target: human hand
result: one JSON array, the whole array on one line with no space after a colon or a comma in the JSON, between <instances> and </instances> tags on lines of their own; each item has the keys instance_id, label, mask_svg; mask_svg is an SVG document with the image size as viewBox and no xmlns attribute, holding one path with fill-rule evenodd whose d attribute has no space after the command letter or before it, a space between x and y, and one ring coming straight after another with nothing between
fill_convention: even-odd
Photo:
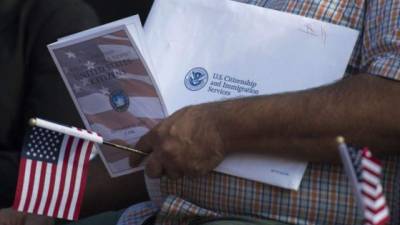
<instances>
[{"instance_id":1,"label":"human hand","mask_svg":"<svg viewBox=\"0 0 400 225\"><path fill-rule=\"evenodd\" d=\"M21 213L11 208L7 208L3 209L0 209L0 225L21 225L25 224L26 214Z\"/></svg>"},{"instance_id":2,"label":"human hand","mask_svg":"<svg viewBox=\"0 0 400 225\"><path fill-rule=\"evenodd\" d=\"M178 111L160 123L148 133L141 138L135 148L145 152L151 153L147 161L145 173L150 177L156 178L166 174L170 178L176 179L185 175L192 176L197 176L206 174L216 167L223 159L225 155L224 143L218 128L218 116L217 107L212 104L205 104L201 105L187 107ZM137 166L141 159L140 156L132 155L131 160L131 164Z\"/></svg>"},{"instance_id":3,"label":"human hand","mask_svg":"<svg viewBox=\"0 0 400 225\"><path fill-rule=\"evenodd\" d=\"M42 216L30 214L19 212L11 208L7 208L3 209L0 209L0 225L53 225L55 221L51 218L44 216Z\"/></svg>"}]
</instances>

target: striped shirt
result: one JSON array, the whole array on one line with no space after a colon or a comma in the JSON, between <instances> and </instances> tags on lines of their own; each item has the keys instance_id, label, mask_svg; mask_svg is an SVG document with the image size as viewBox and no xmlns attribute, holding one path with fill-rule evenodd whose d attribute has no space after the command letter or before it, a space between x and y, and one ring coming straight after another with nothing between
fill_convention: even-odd
<instances>
[{"instance_id":1,"label":"striped shirt","mask_svg":"<svg viewBox=\"0 0 400 225\"><path fill-rule=\"evenodd\" d=\"M157 224L185 224L193 218L200 217L235 215L250 216L258 218L272 219L292 224L333 224L342 225L360 224L362 219L356 208L350 185L344 172L341 167L327 164L310 163L302 181L299 191L291 191L239 178L213 172L205 177L197 178L184 178L175 181L164 178L160 181L163 195L168 196L162 205L157 217ZM400 0L251 0L236 0L238 1L309 17L359 30L360 35L347 69L349 75L361 72L384 77L400 81ZM398 189L400 185L400 155L386 157L382 159L384 176L383 183L385 193L389 204L391 215L391 224L400 224L400 193ZM132 215L139 215L128 210L121 220ZM123 224L141 224L139 223L119 223Z\"/></svg>"}]
</instances>

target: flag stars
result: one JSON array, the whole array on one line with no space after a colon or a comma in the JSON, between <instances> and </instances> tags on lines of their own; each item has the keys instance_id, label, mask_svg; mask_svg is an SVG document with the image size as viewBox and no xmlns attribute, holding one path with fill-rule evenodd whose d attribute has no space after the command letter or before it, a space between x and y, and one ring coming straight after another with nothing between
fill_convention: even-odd
<instances>
[{"instance_id":1,"label":"flag stars","mask_svg":"<svg viewBox=\"0 0 400 225\"><path fill-rule=\"evenodd\" d=\"M62 134L61 136L57 131L53 136L48 137L49 132L42 130L38 130L37 134L40 138L34 135L31 129L26 138L23 148L22 156L22 160L26 160L27 164L24 170L19 172L20 180L19 186L24 188L17 192L15 204L26 210L40 211L39 207L46 208L50 208L54 205L60 205L60 210L53 209L53 215L76 215L80 212L74 209L79 208L79 203L73 199L78 199L83 191L82 184L85 184L84 176L87 170L85 165L89 162L85 154L81 154L85 151L90 152L93 148L90 146L80 146L75 143L81 140L74 137L72 141L70 136ZM65 196L69 198L62 197L62 199L57 197L53 198L51 196ZM67 174L72 176L61 176ZM53 143L55 147L50 147ZM61 188L51 188L59 186ZM71 162L71 156L74 160ZM32 133L33 137L29 137ZM68 154L70 158L66 158ZM75 184L75 188L71 187ZM45 134L43 137L41 133Z\"/></svg>"},{"instance_id":2,"label":"flag stars","mask_svg":"<svg viewBox=\"0 0 400 225\"><path fill-rule=\"evenodd\" d=\"M88 61L84 64L88 70L96 69L95 68L95 63L91 61Z\"/></svg>"},{"instance_id":3,"label":"flag stars","mask_svg":"<svg viewBox=\"0 0 400 225\"><path fill-rule=\"evenodd\" d=\"M76 57L75 53L74 53L70 51L69 51L65 53L68 58L71 59L75 59Z\"/></svg>"},{"instance_id":4,"label":"flag stars","mask_svg":"<svg viewBox=\"0 0 400 225\"><path fill-rule=\"evenodd\" d=\"M26 144L25 156L31 159L35 159L41 161L53 161L53 156L56 160L58 156L60 144L56 144L56 142L60 143L64 135L47 129L37 128L35 135L33 130L30 135L28 133L28 141Z\"/></svg>"}]
</instances>

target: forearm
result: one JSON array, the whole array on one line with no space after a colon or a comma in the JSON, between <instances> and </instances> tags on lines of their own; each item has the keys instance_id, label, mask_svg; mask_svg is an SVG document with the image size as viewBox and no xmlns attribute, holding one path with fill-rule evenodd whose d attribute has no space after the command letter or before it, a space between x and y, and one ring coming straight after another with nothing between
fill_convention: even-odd
<instances>
[{"instance_id":1,"label":"forearm","mask_svg":"<svg viewBox=\"0 0 400 225\"><path fill-rule=\"evenodd\" d=\"M381 153L394 152L400 148L400 106L396 104L400 99L400 83L370 76L355 76L343 80L331 85L305 91L223 102L212 111L217 110L216 115L220 115L217 121L227 152L236 151L253 150L257 152L269 152L284 156L315 161L330 161L338 159L335 140L335 136L342 135L351 143L369 146L373 151Z\"/></svg>"},{"instance_id":2,"label":"forearm","mask_svg":"<svg viewBox=\"0 0 400 225\"><path fill-rule=\"evenodd\" d=\"M380 153L399 152L400 146L400 104L400 83L366 75L347 78L332 85L304 91L203 104L184 108L178 111L163 121L141 138L136 147L142 151L150 153L146 166L146 173L152 177L159 177L165 174L171 178L176 178L186 175L191 176L204 175L218 165L226 155L232 152L246 152L272 153L280 156L303 159L310 161L337 161L338 157L335 139L338 135L343 135L351 143L368 146L374 151ZM137 165L139 157L131 157L131 165Z\"/></svg>"}]
</instances>

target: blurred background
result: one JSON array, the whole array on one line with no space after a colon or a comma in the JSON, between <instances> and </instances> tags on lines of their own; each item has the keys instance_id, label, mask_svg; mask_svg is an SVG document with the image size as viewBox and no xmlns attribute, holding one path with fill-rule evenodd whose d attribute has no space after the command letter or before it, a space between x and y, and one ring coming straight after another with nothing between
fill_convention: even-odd
<instances>
[{"instance_id":1,"label":"blurred background","mask_svg":"<svg viewBox=\"0 0 400 225\"><path fill-rule=\"evenodd\" d=\"M141 18L143 25L153 2L153 0L117 0L113 1L107 0L83 0L86 2L94 9L99 17L102 24L110 22L118 19L137 14L139 14Z\"/></svg>"},{"instance_id":2,"label":"blurred background","mask_svg":"<svg viewBox=\"0 0 400 225\"><path fill-rule=\"evenodd\" d=\"M98 21L92 11L79 1L84 1L93 8L102 24L137 14L141 17L142 23L144 23L154 0L81 0L77 1L69 0L0 0L0 124L3 124L0 128L0 220L1 216L1 210L10 206L13 200L18 173L19 155L21 150L28 119L32 117L38 117L65 124L81 127L83 126L70 97L47 49L46 45L55 41L59 38L96 26ZM138 173L113 179L111 179L98 157L90 163L87 192L82 210L82 216L93 214L98 212L127 207L135 202L145 201L148 197L143 182L143 174ZM99 200L99 196L109 196L108 200L104 197Z\"/></svg>"}]
</instances>

